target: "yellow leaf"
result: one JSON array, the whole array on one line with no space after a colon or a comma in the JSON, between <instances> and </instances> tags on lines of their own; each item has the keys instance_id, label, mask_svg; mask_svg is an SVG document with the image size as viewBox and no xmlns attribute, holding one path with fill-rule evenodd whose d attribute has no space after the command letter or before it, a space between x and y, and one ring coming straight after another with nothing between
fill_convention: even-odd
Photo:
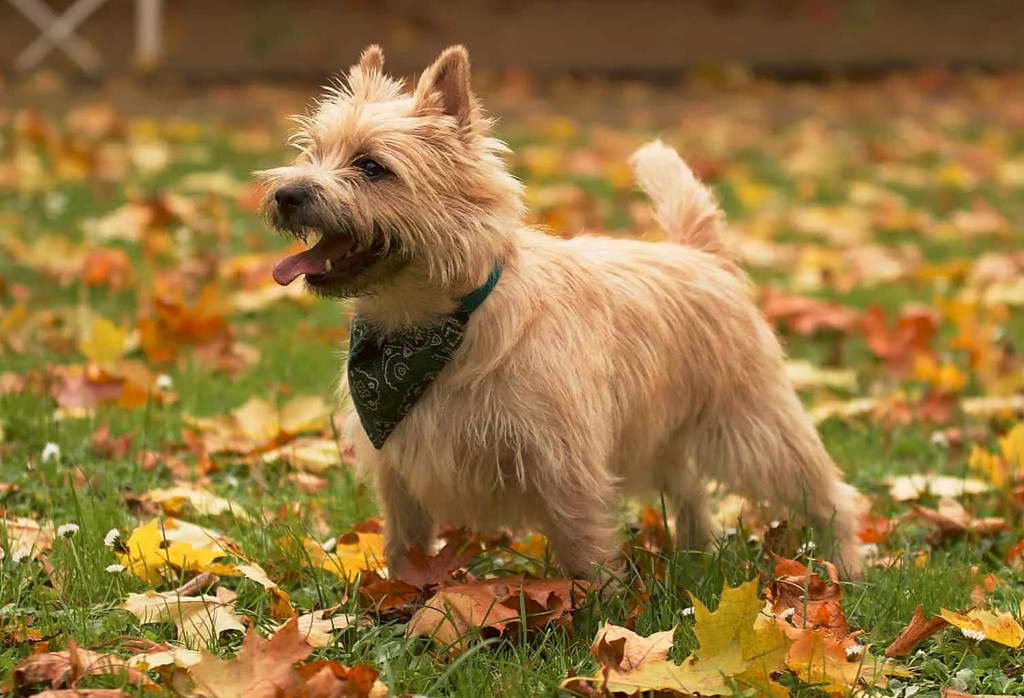
<instances>
[{"instance_id":1,"label":"yellow leaf","mask_svg":"<svg viewBox=\"0 0 1024 698\"><path fill-rule=\"evenodd\" d=\"M155 489L148 492L143 495L144 500L160 504L167 514L179 514L186 501L199 515L216 516L230 511L235 517L245 520L252 520L249 515L241 505L226 499L217 496L207 491L191 487L180 486L171 488Z\"/></svg>"},{"instance_id":2,"label":"yellow leaf","mask_svg":"<svg viewBox=\"0 0 1024 698\"><path fill-rule=\"evenodd\" d=\"M127 344L127 332L102 316L93 313L86 319L84 330L79 342L79 350L91 361L101 364L107 364L115 362L124 354Z\"/></svg>"},{"instance_id":3,"label":"yellow leaf","mask_svg":"<svg viewBox=\"0 0 1024 698\"><path fill-rule=\"evenodd\" d=\"M291 400L282 408L280 416L280 430L290 434L297 434L309 431L317 431L326 427L329 411L323 399L318 396L300 396Z\"/></svg>"},{"instance_id":4,"label":"yellow leaf","mask_svg":"<svg viewBox=\"0 0 1024 698\"><path fill-rule=\"evenodd\" d=\"M305 541L306 551L314 565L345 579L351 580L361 571L380 570L386 566L383 549L383 538L381 534L360 532L347 535L345 539L356 538L351 542L338 542L334 552L329 553L317 542L310 540Z\"/></svg>"},{"instance_id":5,"label":"yellow leaf","mask_svg":"<svg viewBox=\"0 0 1024 698\"><path fill-rule=\"evenodd\" d=\"M338 443L332 439L313 437L301 437L277 449L274 449L263 454L264 461L271 462L281 459L293 467L316 474L322 473L330 468L338 466L341 462L341 455Z\"/></svg>"},{"instance_id":6,"label":"yellow leaf","mask_svg":"<svg viewBox=\"0 0 1024 698\"><path fill-rule=\"evenodd\" d=\"M253 396L241 406L232 411L238 428L242 435L252 441L262 443L272 441L280 432L280 422L278 410L269 402L261 398Z\"/></svg>"},{"instance_id":7,"label":"yellow leaf","mask_svg":"<svg viewBox=\"0 0 1024 698\"><path fill-rule=\"evenodd\" d=\"M980 609L972 609L965 615L942 608L940 613L941 617L960 629L968 637L979 640L987 639L1012 648L1018 648L1024 640L1024 629L1009 613L1001 612L997 615L991 611Z\"/></svg>"},{"instance_id":8,"label":"yellow leaf","mask_svg":"<svg viewBox=\"0 0 1024 698\"><path fill-rule=\"evenodd\" d=\"M236 593L222 587L217 589L216 595L182 596L175 591L163 592L148 591L141 594L131 593L121 608L134 614L142 624L169 622L176 626L179 639L191 648L203 647L217 640L220 633L230 630L245 632L245 627L234 613Z\"/></svg>"},{"instance_id":9,"label":"yellow leaf","mask_svg":"<svg viewBox=\"0 0 1024 698\"><path fill-rule=\"evenodd\" d=\"M862 682L870 686L884 687L890 675L909 676L909 672L890 661L877 659L851 638L836 638L823 629L800 629L787 626L786 631L794 641L788 653L786 664L803 681L817 685L826 692L847 695ZM846 650L857 647L857 653L848 654Z\"/></svg>"},{"instance_id":10,"label":"yellow leaf","mask_svg":"<svg viewBox=\"0 0 1024 698\"><path fill-rule=\"evenodd\" d=\"M157 518L135 529L125 543L125 551L118 554L119 562L127 567L132 574L151 584L157 584L167 576L176 574L176 570L195 572L209 571L221 574L239 574L233 565L215 564L214 560L232 552L227 546L230 542L218 533L177 519L169 518L162 521Z\"/></svg>"}]
</instances>

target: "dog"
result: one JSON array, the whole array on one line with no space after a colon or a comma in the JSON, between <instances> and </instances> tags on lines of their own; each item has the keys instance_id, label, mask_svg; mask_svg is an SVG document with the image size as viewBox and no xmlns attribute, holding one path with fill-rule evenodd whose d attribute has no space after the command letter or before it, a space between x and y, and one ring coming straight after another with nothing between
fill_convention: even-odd
<instances>
[{"instance_id":1,"label":"dog","mask_svg":"<svg viewBox=\"0 0 1024 698\"><path fill-rule=\"evenodd\" d=\"M385 521L385 556L394 576L405 570L410 549L427 549L438 522L479 530L538 529L546 534L557 560L571 575L589 577L613 564L620 545L616 502L627 492L661 489L672 502L678 545L700 550L716 535L706 491L710 479L743 496L798 510L835 541L834 559L848 577L861 573L855 489L844 482L784 372L783 350L752 298L752 283L723 251L719 236L724 217L714 199L674 150L658 141L642 147L631 159L638 183L651 199L666 243L590 236L558 239L524 223L523 187L503 163L509 148L491 135L491 122L471 89L469 53L461 46L449 47L422 73L413 91L383 72L383 51L373 45L303 118L291 142L299 151L294 163L259 173L266 190L264 210L272 226L315 245L278 263L273 277L285 286L302 274L311 293L354 300L351 356L339 390L347 410L346 431L360 463L372 475Z\"/></svg>"}]
</instances>

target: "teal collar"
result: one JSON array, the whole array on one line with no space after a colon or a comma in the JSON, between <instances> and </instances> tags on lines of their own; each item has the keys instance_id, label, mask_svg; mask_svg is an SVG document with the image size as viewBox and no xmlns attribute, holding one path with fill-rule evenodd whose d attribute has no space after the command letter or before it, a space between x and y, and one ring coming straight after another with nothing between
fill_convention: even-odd
<instances>
[{"instance_id":1,"label":"teal collar","mask_svg":"<svg viewBox=\"0 0 1024 698\"><path fill-rule=\"evenodd\" d=\"M452 358L462 342L470 316L486 299L498 282L502 270L500 262L493 269L485 283L462 298L457 309L438 323L423 327L415 326L386 334L377 333L370 322L358 314L352 320L347 373L351 396L363 427L374 446L380 450L390 435Z\"/></svg>"}]
</instances>

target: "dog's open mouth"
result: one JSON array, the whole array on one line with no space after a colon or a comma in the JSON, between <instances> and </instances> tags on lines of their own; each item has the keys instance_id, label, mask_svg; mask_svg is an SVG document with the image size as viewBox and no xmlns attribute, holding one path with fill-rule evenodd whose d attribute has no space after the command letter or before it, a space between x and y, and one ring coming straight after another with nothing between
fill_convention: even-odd
<instances>
[{"instance_id":1,"label":"dog's open mouth","mask_svg":"<svg viewBox=\"0 0 1024 698\"><path fill-rule=\"evenodd\" d=\"M344 235L324 235L316 244L304 251L281 260L273 269L273 277L278 284L286 286L293 282L299 275L305 275L307 283L316 286L328 285L333 282L351 278L370 266L380 259L384 251L383 241L376 243L367 249L359 248L351 237Z\"/></svg>"}]
</instances>

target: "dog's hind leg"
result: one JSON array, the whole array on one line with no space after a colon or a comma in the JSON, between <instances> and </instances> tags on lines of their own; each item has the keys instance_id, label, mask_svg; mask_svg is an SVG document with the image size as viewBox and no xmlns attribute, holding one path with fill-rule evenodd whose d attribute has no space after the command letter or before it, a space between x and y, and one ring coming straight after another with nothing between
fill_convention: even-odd
<instances>
[{"instance_id":1,"label":"dog's hind leg","mask_svg":"<svg viewBox=\"0 0 1024 698\"><path fill-rule=\"evenodd\" d=\"M758 400L738 400L718 415L717 421L702 424L694 454L700 464L713 470L710 474L726 483L730 489L751 499L784 506L807 517L823 541L827 541L830 533L835 545L832 557L845 576L856 577L863 571L858 539L858 495L855 489L843 481L840 472L827 453L815 428L789 384L781 379L762 386Z\"/></svg>"},{"instance_id":2,"label":"dog's hind leg","mask_svg":"<svg viewBox=\"0 0 1024 698\"><path fill-rule=\"evenodd\" d=\"M425 549L430 544L433 533L433 522L431 517L418 500L410 494L402 477L391 467L383 463L378 466L376 473L378 486L378 494L385 521L385 555L390 573L394 578L401 574L406 564L408 552L411 548Z\"/></svg>"}]
</instances>

